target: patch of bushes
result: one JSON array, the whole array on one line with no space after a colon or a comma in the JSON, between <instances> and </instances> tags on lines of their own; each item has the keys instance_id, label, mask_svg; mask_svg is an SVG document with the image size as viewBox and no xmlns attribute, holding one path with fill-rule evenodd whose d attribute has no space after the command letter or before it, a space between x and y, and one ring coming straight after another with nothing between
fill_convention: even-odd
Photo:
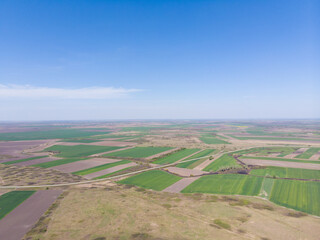
<instances>
[{"instance_id":1,"label":"patch of bushes","mask_svg":"<svg viewBox=\"0 0 320 240\"><path fill-rule=\"evenodd\" d=\"M253 208L263 210L267 210L272 211L275 209L271 206L266 204L257 203L253 203L252 206Z\"/></svg>"},{"instance_id":2,"label":"patch of bushes","mask_svg":"<svg viewBox=\"0 0 320 240\"><path fill-rule=\"evenodd\" d=\"M216 226L218 226L218 228L222 228L224 229L231 230L231 226L227 223L222 221L223 220L217 219L216 219L213 221Z\"/></svg>"},{"instance_id":3,"label":"patch of bushes","mask_svg":"<svg viewBox=\"0 0 320 240\"><path fill-rule=\"evenodd\" d=\"M303 212L289 212L285 215L292 217L298 218L307 216L309 214L307 214Z\"/></svg>"}]
</instances>

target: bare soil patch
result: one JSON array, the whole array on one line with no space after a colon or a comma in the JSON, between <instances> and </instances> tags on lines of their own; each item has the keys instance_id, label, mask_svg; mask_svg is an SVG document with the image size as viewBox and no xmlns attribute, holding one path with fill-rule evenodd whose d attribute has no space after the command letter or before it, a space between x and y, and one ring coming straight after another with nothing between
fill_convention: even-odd
<instances>
[{"instance_id":1,"label":"bare soil patch","mask_svg":"<svg viewBox=\"0 0 320 240\"><path fill-rule=\"evenodd\" d=\"M184 178L180 180L172 185L163 190L165 192L178 193L186 187L196 180L200 178L201 177L190 177L188 178Z\"/></svg>"},{"instance_id":2,"label":"bare soil patch","mask_svg":"<svg viewBox=\"0 0 320 240\"><path fill-rule=\"evenodd\" d=\"M53 169L58 170L62 172L69 173L78 171L90 168L101 165L114 162L121 161L116 159L98 158L94 158L92 159L79 161L62 165L52 167L49 169Z\"/></svg>"},{"instance_id":3,"label":"bare soil patch","mask_svg":"<svg viewBox=\"0 0 320 240\"><path fill-rule=\"evenodd\" d=\"M115 172L123 169L137 165L136 163L132 162L133 163L129 163L120 165L106 169L96 172L86 175L82 176L88 179L93 179L93 178L101 176Z\"/></svg>"},{"instance_id":4,"label":"bare soil patch","mask_svg":"<svg viewBox=\"0 0 320 240\"><path fill-rule=\"evenodd\" d=\"M193 169L182 168L174 167L169 167L164 169L168 171L168 172L181 176L186 177L195 176L199 176L204 174L207 173L207 172L199 170Z\"/></svg>"},{"instance_id":5,"label":"bare soil patch","mask_svg":"<svg viewBox=\"0 0 320 240\"><path fill-rule=\"evenodd\" d=\"M296 168L309 169L316 170L320 170L320 164L304 163L297 162L279 161L269 160L251 159L241 159L241 161L248 165L268 166L276 166L281 167Z\"/></svg>"},{"instance_id":6,"label":"bare soil patch","mask_svg":"<svg viewBox=\"0 0 320 240\"><path fill-rule=\"evenodd\" d=\"M310 160L319 160L320 158L320 152L319 152L315 154L308 159Z\"/></svg>"},{"instance_id":7,"label":"bare soil patch","mask_svg":"<svg viewBox=\"0 0 320 240\"><path fill-rule=\"evenodd\" d=\"M37 164L41 163L48 162L60 159L62 158L52 157L46 157L44 158L36 159L23 162L15 163L15 165L20 166L28 166Z\"/></svg>"},{"instance_id":8,"label":"bare soil patch","mask_svg":"<svg viewBox=\"0 0 320 240\"><path fill-rule=\"evenodd\" d=\"M307 148L301 148L299 149L294 152L290 154L285 156L287 158L294 158L299 155L303 153L307 150L309 149Z\"/></svg>"},{"instance_id":9,"label":"bare soil patch","mask_svg":"<svg viewBox=\"0 0 320 240\"><path fill-rule=\"evenodd\" d=\"M11 240L17 240L22 238L34 225L45 212L54 202L62 192L61 190L40 190L35 193L6 216L0 221L0 239Z\"/></svg>"}]
</instances>

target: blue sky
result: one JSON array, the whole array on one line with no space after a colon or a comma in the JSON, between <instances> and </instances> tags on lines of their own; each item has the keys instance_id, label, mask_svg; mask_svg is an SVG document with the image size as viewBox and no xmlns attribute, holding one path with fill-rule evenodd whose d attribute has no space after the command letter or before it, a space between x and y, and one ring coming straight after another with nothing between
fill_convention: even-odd
<instances>
[{"instance_id":1,"label":"blue sky","mask_svg":"<svg viewBox=\"0 0 320 240\"><path fill-rule=\"evenodd\" d=\"M0 8L0 120L52 120L165 119L186 118L190 119L241 118L320 118L320 2L316 0L236 1L227 0L197 1L52 1L29 1L1 0Z\"/></svg>"}]
</instances>

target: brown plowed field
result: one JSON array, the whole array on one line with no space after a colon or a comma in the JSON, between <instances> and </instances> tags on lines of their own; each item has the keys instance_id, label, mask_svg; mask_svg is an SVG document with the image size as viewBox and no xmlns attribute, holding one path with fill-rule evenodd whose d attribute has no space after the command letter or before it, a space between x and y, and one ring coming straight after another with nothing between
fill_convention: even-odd
<instances>
[{"instance_id":1,"label":"brown plowed field","mask_svg":"<svg viewBox=\"0 0 320 240\"><path fill-rule=\"evenodd\" d=\"M93 178L101 176L118 171L123 169L137 165L136 163L132 162L133 163L129 163L120 165L106 169L96 172L83 176L88 179L93 179Z\"/></svg>"},{"instance_id":2,"label":"brown plowed field","mask_svg":"<svg viewBox=\"0 0 320 240\"><path fill-rule=\"evenodd\" d=\"M44 157L46 158L41 158L27 161L23 162L15 163L15 165L22 166L28 166L41 163L48 162L60 159L62 158L52 157Z\"/></svg>"},{"instance_id":3,"label":"brown plowed field","mask_svg":"<svg viewBox=\"0 0 320 240\"><path fill-rule=\"evenodd\" d=\"M201 177L191 177L187 178L184 178L175 183L163 190L165 192L178 193L189 185L196 180L200 178Z\"/></svg>"},{"instance_id":4,"label":"brown plowed field","mask_svg":"<svg viewBox=\"0 0 320 240\"><path fill-rule=\"evenodd\" d=\"M207 172L199 170L183 168L173 167L169 167L164 169L170 172L184 177L197 176L207 173Z\"/></svg>"},{"instance_id":5,"label":"brown plowed field","mask_svg":"<svg viewBox=\"0 0 320 240\"><path fill-rule=\"evenodd\" d=\"M251 159L241 159L241 161L248 165L268 166L276 166L281 167L296 168L309 169L316 170L320 170L320 164L304 163L297 162L279 161L269 160Z\"/></svg>"},{"instance_id":6,"label":"brown plowed field","mask_svg":"<svg viewBox=\"0 0 320 240\"><path fill-rule=\"evenodd\" d=\"M45 212L49 208L62 192L61 190L43 190L35 193L25 201L17 207L7 215L0 221L0 240L20 240L34 225Z\"/></svg>"},{"instance_id":7,"label":"brown plowed field","mask_svg":"<svg viewBox=\"0 0 320 240\"><path fill-rule=\"evenodd\" d=\"M62 165L52 167L51 169L53 169L68 173L74 172L90 168L101 165L114 162L121 161L119 160L114 159L98 158L94 158L92 159L79 161Z\"/></svg>"}]
</instances>

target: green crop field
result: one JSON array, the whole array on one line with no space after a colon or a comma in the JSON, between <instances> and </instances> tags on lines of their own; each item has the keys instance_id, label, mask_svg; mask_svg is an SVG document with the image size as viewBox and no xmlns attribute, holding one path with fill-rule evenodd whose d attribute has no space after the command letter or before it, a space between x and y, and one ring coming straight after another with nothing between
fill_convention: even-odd
<instances>
[{"instance_id":1,"label":"green crop field","mask_svg":"<svg viewBox=\"0 0 320 240\"><path fill-rule=\"evenodd\" d=\"M35 156L37 157L33 157L24 159L15 160L2 163L3 164L8 165L17 163L22 162L28 161L36 159L44 158L48 156Z\"/></svg>"},{"instance_id":2,"label":"green crop field","mask_svg":"<svg viewBox=\"0 0 320 240\"><path fill-rule=\"evenodd\" d=\"M0 220L24 201L32 195L36 191L13 191L4 194L0 196Z\"/></svg>"},{"instance_id":3,"label":"green crop field","mask_svg":"<svg viewBox=\"0 0 320 240\"><path fill-rule=\"evenodd\" d=\"M73 172L73 174L82 176L85 175L100 171L106 169L116 166L129 163L132 161L127 160L123 160L121 161L110 163L105 164L90 168L75 172Z\"/></svg>"},{"instance_id":4,"label":"green crop field","mask_svg":"<svg viewBox=\"0 0 320 240\"><path fill-rule=\"evenodd\" d=\"M166 164L173 163L196 152L200 150L201 149L182 149L182 150L175 152L164 157L158 159L153 162L153 163L158 164Z\"/></svg>"},{"instance_id":5,"label":"green crop field","mask_svg":"<svg viewBox=\"0 0 320 240\"><path fill-rule=\"evenodd\" d=\"M231 155L227 154L224 154L219 158L215 160L211 163L205 168L202 170L206 171L215 172L223 169L234 168L242 168L242 166L238 163L236 159L234 159Z\"/></svg>"},{"instance_id":6,"label":"green crop field","mask_svg":"<svg viewBox=\"0 0 320 240\"><path fill-rule=\"evenodd\" d=\"M306 179L320 179L320 171L318 170L301 169L297 168L293 168L273 167L268 167L266 168L258 169L254 169L249 173L252 175L262 176L266 176L282 178L287 178Z\"/></svg>"},{"instance_id":7,"label":"green crop field","mask_svg":"<svg viewBox=\"0 0 320 240\"><path fill-rule=\"evenodd\" d=\"M126 169L127 170L134 167L135 166L131 166L111 173L104 175L103 175L92 179L94 179L94 180L98 179L102 179L107 177L111 177L117 175L119 175L119 173L126 173Z\"/></svg>"},{"instance_id":8,"label":"green crop field","mask_svg":"<svg viewBox=\"0 0 320 240\"><path fill-rule=\"evenodd\" d=\"M163 171L157 170L152 170L150 171L144 172L134 176L125 179L118 182L118 183L134 185L149 189L160 191L164 189L178 181L183 178L168 173Z\"/></svg>"},{"instance_id":9,"label":"green crop field","mask_svg":"<svg viewBox=\"0 0 320 240\"><path fill-rule=\"evenodd\" d=\"M280 205L302 211L312 214L320 216L320 182L309 181L287 180L277 179L274 183L270 198L270 202L271 201Z\"/></svg>"},{"instance_id":10,"label":"green crop field","mask_svg":"<svg viewBox=\"0 0 320 240\"><path fill-rule=\"evenodd\" d=\"M35 167L48 168L52 167L66 164L79 161L84 160L90 159L88 158L69 158L67 159L61 159L48 162L41 163L33 165L31 166Z\"/></svg>"},{"instance_id":11,"label":"green crop field","mask_svg":"<svg viewBox=\"0 0 320 240\"><path fill-rule=\"evenodd\" d=\"M320 164L320 161L314 160L316 161L308 160L304 160L292 159L280 158L264 157L259 157L253 156L255 157L247 156L241 156L240 159L255 159L266 160L283 161L294 162L309 163Z\"/></svg>"},{"instance_id":12,"label":"green crop field","mask_svg":"<svg viewBox=\"0 0 320 240\"><path fill-rule=\"evenodd\" d=\"M102 156L111 157L116 157L135 158L144 158L163 152L172 149L171 147L134 147L136 148L126 149L128 150L119 151L111 153Z\"/></svg>"},{"instance_id":13,"label":"green crop field","mask_svg":"<svg viewBox=\"0 0 320 240\"><path fill-rule=\"evenodd\" d=\"M309 148L308 150L301 154L296 156L295 158L303 158L308 159L313 155L319 152L320 150L320 148L316 148L312 147L313 148Z\"/></svg>"},{"instance_id":14,"label":"green crop field","mask_svg":"<svg viewBox=\"0 0 320 240\"><path fill-rule=\"evenodd\" d=\"M200 138L199 139L206 144L229 144L229 142L227 142L218 138L215 136L211 134L202 134Z\"/></svg>"},{"instance_id":15,"label":"green crop field","mask_svg":"<svg viewBox=\"0 0 320 240\"><path fill-rule=\"evenodd\" d=\"M60 152L56 155L56 156L68 158L79 157L83 157L88 156L94 154L120 149L122 147L108 146L84 145L66 146L62 145L55 145L53 146L45 149L44 151Z\"/></svg>"},{"instance_id":16,"label":"green crop field","mask_svg":"<svg viewBox=\"0 0 320 240\"><path fill-rule=\"evenodd\" d=\"M242 137L228 134L230 135L228 136L235 138L239 140L274 140L291 141L320 141L320 138L319 140L317 139L298 138L296 137L249 137L251 136Z\"/></svg>"},{"instance_id":17,"label":"green crop field","mask_svg":"<svg viewBox=\"0 0 320 240\"><path fill-rule=\"evenodd\" d=\"M101 140L91 139L66 139L61 142L67 142L82 143L89 143L98 142Z\"/></svg>"},{"instance_id":18,"label":"green crop field","mask_svg":"<svg viewBox=\"0 0 320 240\"><path fill-rule=\"evenodd\" d=\"M18 132L0 133L0 140L5 141L9 141L30 140L51 139L77 138L86 137L107 133L111 132L106 129L106 131L102 132L93 131L88 129L56 129L54 130L48 130L34 131L22 132Z\"/></svg>"},{"instance_id":19,"label":"green crop field","mask_svg":"<svg viewBox=\"0 0 320 240\"><path fill-rule=\"evenodd\" d=\"M259 195L263 179L263 178L246 175L226 174L218 174L216 175L211 175L203 176L182 190L183 193L206 193L219 194L242 195L249 195L254 196Z\"/></svg>"},{"instance_id":20,"label":"green crop field","mask_svg":"<svg viewBox=\"0 0 320 240\"><path fill-rule=\"evenodd\" d=\"M177 167L184 168L192 169L200 164L208 158L201 158L203 159L192 160L194 161L183 162L178 164ZM208 156L208 157L217 150L214 149L206 149L202 151L184 160L186 160L193 159Z\"/></svg>"},{"instance_id":21,"label":"green crop field","mask_svg":"<svg viewBox=\"0 0 320 240\"><path fill-rule=\"evenodd\" d=\"M258 154L259 155L266 155L270 153L279 153L277 152L281 153L278 155L283 156L284 156L289 154L297 150L299 148L289 147L267 147L263 148L260 148Z\"/></svg>"}]
</instances>

